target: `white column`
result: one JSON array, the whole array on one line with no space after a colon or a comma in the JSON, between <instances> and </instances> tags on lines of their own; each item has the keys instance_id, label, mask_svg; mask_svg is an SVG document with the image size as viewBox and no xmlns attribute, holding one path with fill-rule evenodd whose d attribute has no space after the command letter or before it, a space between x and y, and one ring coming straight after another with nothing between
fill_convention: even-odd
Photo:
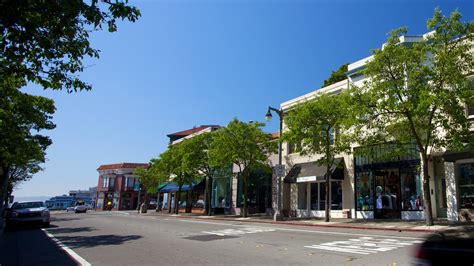
<instances>
[{"instance_id":1,"label":"white column","mask_svg":"<svg viewBox=\"0 0 474 266\"><path fill-rule=\"evenodd\" d=\"M447 217L449 221L458 221L459 219L458 206L456 186L455 169L455 163L453 162L445 162L444 165L446 179L446 183L447 211Z\"/></svg>"}]
</instances>

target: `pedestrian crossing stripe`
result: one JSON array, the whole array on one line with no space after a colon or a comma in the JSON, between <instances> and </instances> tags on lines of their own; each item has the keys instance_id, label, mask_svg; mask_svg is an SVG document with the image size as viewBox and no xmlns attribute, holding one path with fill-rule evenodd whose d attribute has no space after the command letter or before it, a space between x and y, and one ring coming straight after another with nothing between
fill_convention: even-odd
<instances>
[{"instance_id":1,"label":"pedestrian crossing stripe","mask_svg":"<svg viewBox=\"0 0 474 266\"><path fill-rule=\"evenodd\" d=\"M336 241L308 246L304 246L307 248L317 249L330 251L341 252L364 255L374 254L380 252L384 252L401 248L423 242L418 240L408 240L386 239L387 238L382 239L374 237L361 237L354 239L350 239L342 241Z\"/></svg>"},{"instance_id":2,"label":"pedestrian crossing stripe","mask_svg":"<svg viewBox=\"0 0 474 266\"><path fill-rule=\"evenodd\" d=\"M227 229L212 231L202 231L202 233L215 235L222 236L226 236L249 234L265 232L271 232L275 231L275 229L269 228L262 228L248 227L244 227L246 228L232 229Z\"/></svg>"}]
</instances>

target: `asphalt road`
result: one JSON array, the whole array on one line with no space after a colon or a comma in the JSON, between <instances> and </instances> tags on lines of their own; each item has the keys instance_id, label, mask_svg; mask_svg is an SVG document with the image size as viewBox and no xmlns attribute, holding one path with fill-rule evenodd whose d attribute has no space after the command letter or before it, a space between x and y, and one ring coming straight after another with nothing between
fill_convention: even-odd
<instances>
[{"instance_id":1,"label":"asphalt road","mask_svg":"<svg viewBox=\"0 0 474 266\"><path fill-rule=\"evenodd\" d=\"M46 233L60 241L64 247L69 248L81 258L93 265L217 265L228 264L251 265L408 265L412 262L413 247L423 238L424 234L383 231L373 231L280 225L251 223L239 221L200 220L178 217L149 217L121 212L89 212L85 214L63 213L53 213L52 226L45 231L28 229L5 233L0 239L0 265L63 265L74 264L73 260L62 251L52 240L47 237ZM40 263L35 263L34 258L28 259L28 252L42 250ZM15 243L15 248L5 244L7 238L11 243Z\"/></svg>"}]
</instances>

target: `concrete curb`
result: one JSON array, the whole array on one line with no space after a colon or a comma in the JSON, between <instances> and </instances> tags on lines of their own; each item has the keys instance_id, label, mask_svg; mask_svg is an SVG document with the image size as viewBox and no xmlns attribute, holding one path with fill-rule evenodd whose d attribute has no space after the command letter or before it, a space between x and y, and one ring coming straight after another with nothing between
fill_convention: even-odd
<instances>
[{"instance_id":1,"label":"concrete curb","mask_svg":"<svg viewBox=\"0 0 474 266\"><path fill-rule=\"evenodd\" d=\"M164 214L155 214L151 215L145 215L148 217L157 217L155 216L174 218L180 218L200 220L208 220L229 221L238 222L257 223L266 224L289 225L309 227L321 227L334 228L349 229L370 230L387 231L408 232L433 233L445 230L450 228L436 229L428 229L406 228L386 228L370 226L355 226L340 224L337 225L333 224L305 224L296 222L288 221L274 221L254 220L250 219L244 220L239 220L227 218L223 218L211 216L208 218L204 218L193 216L176 216Z\"/></svg>"}]
</instances>

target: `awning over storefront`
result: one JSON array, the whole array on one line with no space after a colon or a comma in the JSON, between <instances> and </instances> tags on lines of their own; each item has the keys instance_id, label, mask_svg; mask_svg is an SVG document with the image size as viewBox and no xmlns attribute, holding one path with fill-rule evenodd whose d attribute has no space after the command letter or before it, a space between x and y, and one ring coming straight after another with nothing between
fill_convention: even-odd
<instances>
[{"instance_id":1,"label":"awning over storefront","mask_svg":"<svg viewBox=\"0 0 474 266\"><path fill-rule=\"evenodd\" d=\"M317 181L324 181L327 168L325 165L321 166L317 165L313 162L309 162L307 163L295 164L291 169L284 179L284 183L308 182ZM337 158L334 166L330 169L332 173L331 180L340 180L344 179L343 162L343 158Z\"/></svg>"},{"instance_id":2,"label":"awning over storefront","mask_svg":"<svg viewBox=\"0 0 474 266\"><path fill-rule=\"evenodd\" d=\"M179 186L175 183L169 183L165 185L159 190L162 193L169 193L176 192L179 190ZM186 192L194 189L201 185L204 182L199 182L201 183L194 183L190 185L188 184L182 186L181 190L182 192Z\"/></svg>"}]
</instances>

